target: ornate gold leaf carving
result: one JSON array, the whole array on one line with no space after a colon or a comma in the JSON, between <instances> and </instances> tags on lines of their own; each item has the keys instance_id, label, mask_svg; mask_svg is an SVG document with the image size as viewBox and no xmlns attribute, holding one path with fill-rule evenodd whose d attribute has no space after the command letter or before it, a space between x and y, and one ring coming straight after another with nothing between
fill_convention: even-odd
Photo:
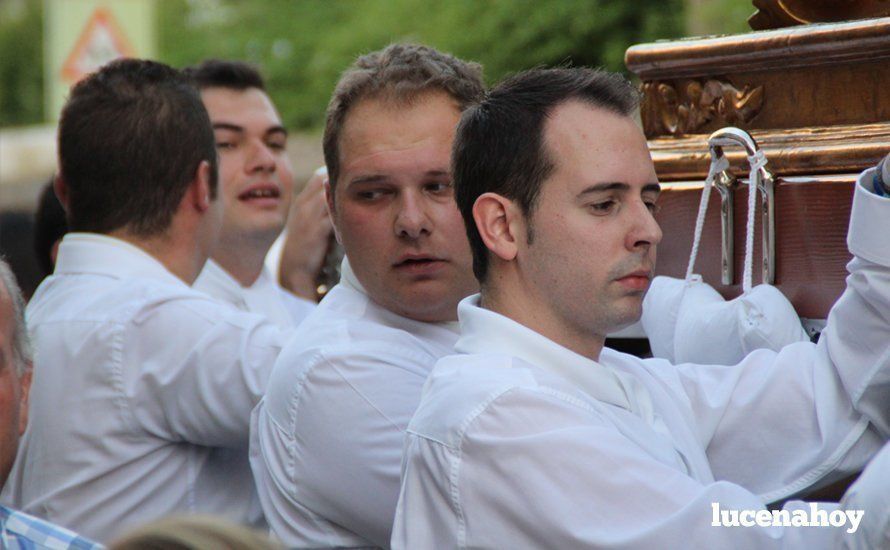
<instances>
[{"instance_id":1,"label":"ornate gold leaf carving","mask_svg":"<svg viewBox=\"0 0 890 550\"><path fill-rule=\"evenodd\" d=\"M761 110L764 100L763 85L752 89L747 84L740 90L727 82L714 79L710 79L704 82L693 80L677 87L673 84L662 82L647 82L642 85L643 101L641 112L645 132L648 138L666 134L677 135L692 133L715 120L722 125L741 125L751 121Z\"/></svg>"}]
</instances>

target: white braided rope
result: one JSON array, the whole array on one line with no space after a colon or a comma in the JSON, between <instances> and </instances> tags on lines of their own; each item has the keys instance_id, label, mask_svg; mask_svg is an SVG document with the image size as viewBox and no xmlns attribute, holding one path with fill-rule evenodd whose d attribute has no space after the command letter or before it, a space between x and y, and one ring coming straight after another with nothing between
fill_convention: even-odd
<instances>
[{"instance_id":1,"label":"white braided rope","mask_svg":"<svg viewBox=\"0 0 890 550\"><path fill-rule=\"evenodd\" d=\"M746 224L746 236L743 281L743 293L747 294L752 289L753 269L753 251L754 227L756 208L756 199L760 177L759 170L767 164L767 159L762 150L758 150L752 155L748 156L749 166L750 168L748 182L748 210Z\"/></svg>"},{"instance_id":2,"label":"white braided rope","mask_svg":"<svg viewBox=\"0 0 890 550\"><path fill-rule=\"evenodd\" d=\"M729 168L729 163L724 155L720 155L716 158L712 158L707 178L706 178L696 219L692 248L685 277L686 283L689 283L692 279L696 258L699 248L711 190L714 184L715 179L718 174Z\"/></svg>"}]
</instances>

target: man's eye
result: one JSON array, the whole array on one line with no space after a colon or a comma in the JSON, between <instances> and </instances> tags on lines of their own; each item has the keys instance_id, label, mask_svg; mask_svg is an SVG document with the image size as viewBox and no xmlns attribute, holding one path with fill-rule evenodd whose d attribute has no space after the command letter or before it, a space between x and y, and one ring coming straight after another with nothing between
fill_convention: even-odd
<instances>
[{"instance_id":1,"label":"man's eye","mask_svg":"<svg viewBox=\"0 0 890 550\"><path fill-rule=\"evenodd\" d=\"M371 190L363 190L356 193L356 197L360 200L365 201L373 201L379 199L385 195L387 191L382 189L373 189Z\"/></svg>"},{"instance_id":2,"label":"man's eye","mask_svg":"<svg viewBox=\"0 0 890 550\"><path fill-rule=\"evenodd\" d=\"M645 204L647 208L652 215L656 215L660 210L660 205L653 201L646 201Z\"/></svg>"},{"instance_id":3,"label":"man's eye","mask_svg":"<svg viewBox=\"0 0 890 550\"><path fill-rule=\"evenodd\" d=\"M222 141L218 141L215 146L219 149L226 150L233 149L237 146L234 142Z\"/></svg>"},{"instance_id":4,"label":"man's eye","mask_svg":"<svg viewBox=\"0 0 890 550\"><path fill-rule=\"evenodd\" d=\"M286 149L286 143L280 142L271 142L267 144L268 148L274 151L285 151Z\"/></svg>"},{"instance_id":5,"label":"man's eye","mask_svg":"<svg viewBox=\"0 0 890 550\"><path fill-rule=\"evenodd\" d=\"M594 203L589 205L589 209L596 215L604 215L609 214L613 212L618 208L619 204L617 201L610 199Z\"/></svg>"},{"instance_id":6,"label":"man's eye","mask_svg":"<svg viewBox=\"0 0 890 550\"><path fill-rule=\"evenodd\" d=\"M425 186L425 189L431 193L440 194L450 193L452 189L452 185L450 183L440 182L436 182L434 183L430 183Z\"/></svg>"}]
</instances>

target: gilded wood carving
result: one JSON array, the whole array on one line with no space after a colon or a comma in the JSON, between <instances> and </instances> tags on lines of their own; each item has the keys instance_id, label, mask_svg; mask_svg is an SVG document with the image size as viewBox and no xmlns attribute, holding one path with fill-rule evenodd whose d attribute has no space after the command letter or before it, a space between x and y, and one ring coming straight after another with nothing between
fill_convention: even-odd
<instances>
[{"instance_id":1,"label":"gilded wood carving","mask_svg":"<svg viewBox=\"0 0 890 550\"><path fill-rule=\"evenodd\" d=\"M644 83L642 87L643 101L641 114L646 135L650 137L667 134L678 136L695 132L714 120L722 126L741 126L750 121L760 112L764 102L764 94L763 85L751 89L747 84L740 90L724 80L710 79L705 81L693 80L677 85L670 83L654 81Z\"/></svg>"}]
</instances>

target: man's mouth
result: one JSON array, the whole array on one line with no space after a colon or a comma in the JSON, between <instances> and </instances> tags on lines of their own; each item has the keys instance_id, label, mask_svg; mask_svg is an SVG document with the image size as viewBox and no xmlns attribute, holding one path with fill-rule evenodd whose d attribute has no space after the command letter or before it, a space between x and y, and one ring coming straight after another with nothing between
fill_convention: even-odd
<instances>
[{"instance_id":1,"label":"man's mouth","mask_svg":"<svg viewBox=\"0 0 890 550\"><path fill-rule=\"evenodd\" d=\"M274 185L258 185L250 188L238 195L238 200L257 204L277 204L281 194L280 189Z\"/></svg>"},{"instance_id":2,"label":"man's mouth","mask_svg":"<svg viewBox=\"0 0 890 550\"><path fill-rule=\"evenodd\" d=\"M249 190L239 195L239 199L245 200L255 198L277 198L281 195L277 188L265 187L261 188L257 188Z\"/></svg>"},{"instance_id":3,"label":"man's mouth","mask_svg":"<svg viewBox=\"0 0 890 550\"><path fill-rule=\"evenodd\" d=\"M642 269L630 273L616 280L627 289L633 291L645 291L650 285L652 274L651 270Z\"/></svg>"},{"instance_id":4,"label":"man's mouth","mask_svg":"<svg viewBox=\"0 0 890 550\"><path fill-rule=\"evenodd\" d=\"M393 268L399 271L415 274L428 274L442 266L446 261L432 256L418 255L409 255L401 258L393 264Z\"/></svg>"}]
</instances>

